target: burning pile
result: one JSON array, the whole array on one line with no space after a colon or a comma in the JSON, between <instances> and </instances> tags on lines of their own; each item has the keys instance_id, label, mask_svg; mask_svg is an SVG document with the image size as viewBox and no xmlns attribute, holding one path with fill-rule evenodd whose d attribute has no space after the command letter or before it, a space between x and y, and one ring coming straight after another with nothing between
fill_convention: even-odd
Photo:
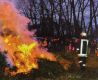
<instances>
[{"instance_id":1,"label":"burning pile","mask_svg":"<svg viewBox=\"0 0 98 80\"><path fill-rule=\"evenodd\" d=\"M16 9L12 3L5 1L7 2L2 1L1 3L0 1L0 48L1 52L5 51L7 52L6 56L7 54L8 59L6 59L9 64L10 62L10 67L16 66L17 68L17 72L16 70L15 74L24 72L25 73L29 72L32 68L38 68L38 66L37 62L38 58L43 58L47 59L51 61L56 61L56 60L55 56L48 52L43 49L41 49L36 40L32 38L33 32L29 32L27 28L28 24L30 21L30 20L19 13L17 9Z\"/></svg>"}]
</instances>

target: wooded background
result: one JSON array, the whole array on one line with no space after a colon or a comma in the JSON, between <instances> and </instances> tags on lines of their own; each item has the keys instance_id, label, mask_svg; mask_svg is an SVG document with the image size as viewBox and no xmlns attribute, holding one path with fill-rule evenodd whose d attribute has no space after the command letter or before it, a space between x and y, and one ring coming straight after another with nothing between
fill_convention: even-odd
<instances>
[{"instance_id":1,"label":"wooded background","mask_svg":"<svg viewBox=\"0 0 98 80\"><path fill-rule=\"evenodd\" d=\"M37 36L42 37L74 37L79 37L81 32L84 31L85 31L90 39L94 39L98 37L98 16L98 1L96 0L16 0L17 8L20 9L21 13L22 13L27 17L30 19L31 19L32 23L29 25L29 29L37 29L37 33L36 31Z\"/></svg>"}]
</instances>

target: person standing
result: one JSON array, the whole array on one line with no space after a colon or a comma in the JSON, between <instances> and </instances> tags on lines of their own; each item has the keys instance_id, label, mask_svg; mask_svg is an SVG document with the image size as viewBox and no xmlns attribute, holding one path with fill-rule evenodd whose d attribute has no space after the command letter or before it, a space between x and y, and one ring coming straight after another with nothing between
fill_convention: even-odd
<instances>
[{"instance_id":1,"label":"person standing","mask_svg":"<svg viewBox=\"0 0 98 80\"><path fill-rule=\"evenodd\" d=\"M88 54L87 56L88 46L88 41L87 36L85 32L82 32L81 35L80 47L80 51L78 55L79 61L80 62L78 62L80 66L80 70L83 71L85 70L86 66L86 61Z\"/></svg>"}]
</instances>

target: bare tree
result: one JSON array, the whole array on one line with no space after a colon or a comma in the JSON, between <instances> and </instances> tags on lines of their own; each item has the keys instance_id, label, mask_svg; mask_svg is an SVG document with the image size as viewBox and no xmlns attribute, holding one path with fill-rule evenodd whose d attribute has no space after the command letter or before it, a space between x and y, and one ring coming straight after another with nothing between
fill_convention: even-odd
<instances>
[{"instance_id":1,"label":"bare tree","mask_svg":"<svg viewBox=\"0 0 98 80\"><path fill-rule=\"evenodd\" d=\"M40 28L42 27L43 28L47 31L45 34L49 34L50 33L54 35L55 31L57 33L56 35L67 35L72 34L70 35L77 34L81 34L79 33L83 30L86 31L88 35L91 35L94 31L98 29L97 26L97 19L98 5L98 1L94 0L23 0L25 1L15 0L19 3L17 4L21 3L21 5L18 5L19 9L21 6L22 11L27 17L31 19L32 23L37 25L38 24L43 24ZM25 5L25 6L22 5L26 4ZM86 19L89 18L88 20ZM89 24L88 22L89 20ZM43 22L45 23L42 23ZM47 25L48 24L50 25ZM66 31L66 34L65 33Z\"/></svg>"}]
</instances>

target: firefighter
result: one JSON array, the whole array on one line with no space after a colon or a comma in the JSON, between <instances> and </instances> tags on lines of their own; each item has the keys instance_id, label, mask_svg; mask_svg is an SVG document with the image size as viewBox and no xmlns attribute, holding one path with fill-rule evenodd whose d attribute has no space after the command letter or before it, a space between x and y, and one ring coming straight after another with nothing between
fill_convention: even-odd
<instances>
[{"instance_id":1,"label":"firefighter","mask_svg":"<svg viewBox=\"0 0 98 80\"><path fill-rule=\"evenodd\" d=\"M80 70L83 71L85 71L86 65L87 53L88 43L88 39L86 38L87 36L85 32L82 32L81 35L80 47L80 51L78 55L79 61L80 62L78 62L80 66Z\"/></svg>"}]
</instances>

